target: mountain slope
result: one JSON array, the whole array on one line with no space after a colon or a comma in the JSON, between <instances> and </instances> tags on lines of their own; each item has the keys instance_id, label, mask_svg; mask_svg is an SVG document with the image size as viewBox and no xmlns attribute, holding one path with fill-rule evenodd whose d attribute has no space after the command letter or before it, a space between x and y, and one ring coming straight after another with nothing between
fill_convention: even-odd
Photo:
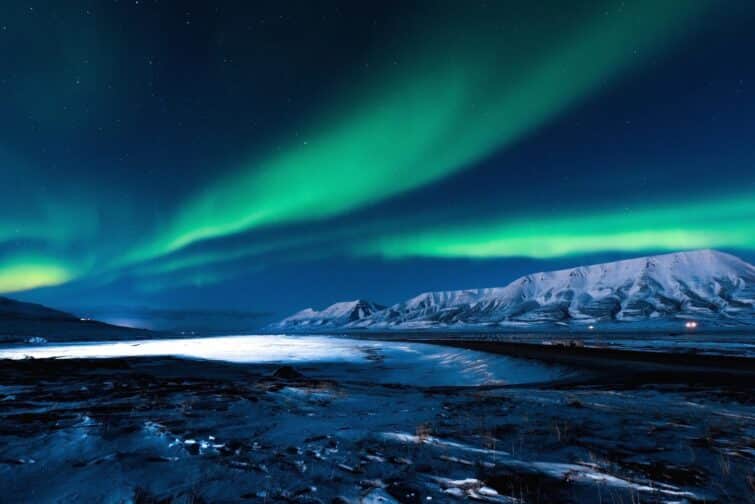
<instances>
[{"instance_id":1,"label":"mountain slope","mask_svg":"<svg viewBox=\"0 0 755 504\"><path fill-rule=\"evenodd\" d=\"M336 303L320 311L308 308L293 315L272 326L271 328L278 329L326 328L337 327L342 327L347 325L356 323L378 312L382 311L385 307L369 301L361 300L349 301Z\"/></svg>"},{"instance_id":2,"label":"mountain slope","mask_svg":"<svg viewBox=\"0 0 755 504\"><path fill-rule=\"evenodd\" d=\"M13 343L27 341L77 341L145 338L149 331L125 328L87 319L81 319L74 315L37 304L18 301L0 296L0 343Z\"/></svg>"},{"instance_id":3,"label":"mountain slope","mask_svg":"<svg viewBox=\"0 0 755 504\"><path fill-rule=\"evenodd\" d=\"M39 304L22 302L3 297L0 297L0 321L15 320L53 320L62 321L66 320L70 321L78 319L74 315L64 312L52 309Z\"/></svg>"},{"instance_id":4,"label":"mountain slope","mask_svg":"<svg viewBox=\"0 0 755 504\"><path fill-rule=\"evenodd\" d=\"M731 255L711 250L699 250L660 255L528 275L515 280L505 287L425 293L356 321L347 322L343 327L354 329L450 329L511 327L528 328L553 325L584 326L593 324L647 326L660 326L684 319L704 320L708 326L730 325L755 323L755 267Z\"/></svg>"}]
</instances>

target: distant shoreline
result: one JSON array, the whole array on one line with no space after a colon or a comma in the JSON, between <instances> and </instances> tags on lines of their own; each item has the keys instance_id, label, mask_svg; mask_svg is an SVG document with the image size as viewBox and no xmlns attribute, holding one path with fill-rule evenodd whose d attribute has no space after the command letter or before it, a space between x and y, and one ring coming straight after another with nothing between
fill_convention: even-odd
<instances>
[{"instance_id":1,"label":"distant shoreline","mask_svg":"<svg viewBox=\"0 0 755 504\"><path fill-rule=\"evenodd\" d=\"M647 351L581 346L571 346L567 343L557 344L470 340L428 339L426 340L412 340L431 344L435 344L486 352L561 364L576 365L587 368L608 369L617 370L617 374L659 372L673 372L696 373L706 381L715 376L723 377L734 375L755 376L755 358L740 356L704 354L684 352ZM617 364L630 367L617 368Z\"/></svg>"}]
</instances>

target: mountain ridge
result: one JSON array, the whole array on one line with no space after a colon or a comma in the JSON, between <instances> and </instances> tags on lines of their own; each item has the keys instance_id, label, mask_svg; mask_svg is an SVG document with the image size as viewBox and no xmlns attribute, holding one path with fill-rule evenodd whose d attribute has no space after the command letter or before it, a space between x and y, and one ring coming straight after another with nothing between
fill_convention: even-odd
<instances>
[{"instance_id":1,"label":"mountain ridge","mask_svg":"<svg viewBox=\"0 0 755 504\"><path fill-rule=\"evenodd\" d=\"M337 302L319 311L312 308L307 308L292 315L273 325L273 327L289 328L290 327L337 327L356 322L384 309L386 307L370 301L362 299L351 301Z\"/></svg>"},{"instance_id":2,"label":"mountain ridge","mask_svg":"<svg viewBox=\"0 0 755 504\"><path fill-rule=\"evenodd\" d=\"M0 296L0 320L7 319L48 320L76 320L77 318L72 314L45 306L41 304L20 301L5 297Z\"/></svg>"},{"instance_id":3,"label":"mountain ridge","mask_svg":"<svg viewBox=\"0 0 755 504\"><path fill-rule=\"evenodd\" d=\"M22 342L43 343L48 341L63 342L75 341L132 339L143 338L151 333L148 331L117 326L86 318L81 318L73 314L48 307L40 304L20 301L5 297L0 297L0 343L18 343Z\"/></svg>"},{"instance_id":4,"label":"mountain ridge","mask_svg":"<svg viewBox=\"0 0 755 504\"><path fill-rule=\"evenodd\" d=\"M699 320L709 327L755 324L755 267L733 255L709 249L704 249L649 256L524 275L502 287L426 292L363 317L327 327L345 330L428 330L528 329L542 327L593 328L597 326L634 326L661 327L678 325L679 321ZM292 317L282 320L276 327L284 329L310 328L318 325L307 323L307 312L296 313L296 324L287 323Z\"/></svg>"}]
</instances>

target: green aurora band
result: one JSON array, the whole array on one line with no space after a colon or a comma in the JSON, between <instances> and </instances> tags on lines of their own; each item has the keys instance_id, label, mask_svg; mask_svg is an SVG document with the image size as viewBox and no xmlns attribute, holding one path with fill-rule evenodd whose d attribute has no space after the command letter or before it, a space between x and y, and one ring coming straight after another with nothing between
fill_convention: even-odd
<instances>
[{"instance_id":1,"label":"green aurora band","mask_svg":"<svg viewBox=\"0 0 755 504\"><path fill-rule=\"evenodd\" d=\"M75 270L58 260L34 254L26 254L0 259L0 293L15 292L45 286L53 286L65 283L74 278L78 274Z\"/></svg>"},{"instance_id":2,"label":"green aurora band","mask_svg":"<svg viewBox=\"0 0 755 504\"><path fill-rule=\"evenodd\" d=\"M212 265L314 243L329 242L329 236L310 236L215 249L177 258L191 244L257 229L331 218L373 205L453 175L513 144L602 89L631 68L667 52L678 38L692 31L712 3L640 0L632 3L614 2L599 13L574 8L566 19L512 19L503 27L469 19L419 24L441 27L438 33L416 33L417 39L400 41L398 53L404 63L394 66L388 55L369 80L349 87L342 99L323 110L287 144L264 155L258 155L194 193L160 224L151 221L153 229L92 250L97 259L80 259L70 251L94 241L99 231L96 210L55 197L33 204L37 210L0 216L0 242L11 243L20 239L45 242L43 247L32 246L0 258L0 293L57 285L78 279L125 274L134 271L143 278L181 271L196 272L204 283L214 279L201 271ZM396 258L416 256L474 258L520 256L543 258L606 251L634 251L707 247L755 248L753 197L731 197L705 203L678 203L665 207L649 207L632 212L584 210L579 214L552 219L534 215L464 226L437 227L408 217L400 225L376 221L349 239L349 229L335 233L354 245L342 253Z\"/></svg>"},{"instance_id":3,"label":"green aurora band","mask_svg":"<svg viewBox=\"0 0 755 504\"><path fill-rule=\"evenodd\" d=\"M227 269L236 261L252 262L255 268L264 267L269 261L280 262L310 259L314 256L328 257L339 253L357 257L378 256L391 260L418 257L480 259L514 257L545 259L575 255L612 252L651 252L703 248L755 249L755 195L743 194L738 197L712 199L696 203L670 202L620 211L592 208L559 217L540 216L513 218L501 217L473 224L438 225L443 219L418 219L395 221L383 221L366 226L346 227L329 232L266 240L256 246L242 245L235 247L219 244L217 249L208 251L190 249L161 258L155 262L136 266L130 272L153 289L184 284L190 278L201 278L204 284L213 283L217 268ZM342 244L345 239L355 245L344 251ZM220 280L228 277L224 275L216 278Z\"/></svg>"},{"instance_id":4,"label":"green aurora band","mask_svg":"<svg viewBox=\"0 0 755 504\"><path fill-rule=\"evenodd\" d=\"M676 250L719 247L749 249L755 248L755 194L739 197L664 206L650 206L629 211L592 211L586 215L572 215L554 218L529 218L511 221L503 218L488 222L437 229L415 229L410 233L382 236L356 246L353 252L390 258L419 257L468 258L515 257L546 258L601 252Z\"/></svg>"},{"instance_id":5,"label":"green aurora band","mask_svg":"<svg viewBox=\"0 0 755 504\"><path fill-rule=\"evenodd\" d=\"M618 2L599 13L572 13L570 20L515 19L510 27L469 25L452 34L429 34L403 52L411 64L402 71L388 69L377 83L365 86L361 93L323 114L295 143L266 157L250 161L240 169L197 193L151 240L131 251L124 262L138 262L170 253L195 242L269 226L332 217L376 203L444 178L519 140L647 56L656 54L689 29L705 10L707 3L644 0L630 3Z\"/></svg>"}]
</instances>

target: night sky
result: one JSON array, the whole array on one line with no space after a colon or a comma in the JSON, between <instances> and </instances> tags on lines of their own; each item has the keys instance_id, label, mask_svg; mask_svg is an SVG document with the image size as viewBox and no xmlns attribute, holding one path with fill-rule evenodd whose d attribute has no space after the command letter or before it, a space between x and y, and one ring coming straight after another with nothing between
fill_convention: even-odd
<instances>
[{"instance_id":1,"label":"night sky","mask_svg":"<svg viewBox=\"0 0 755 504\"><path fill-rule=\"evenodd\" d=\"M0 12L0 294L100 316L106 320L149 326L149 313L199 310L283 314L359 297L389 304L423 291L503 285L524 273L674 250L715 247L755 261L755 5L752 1L658 0L617 1L291 2L208 2L140 0L47 2L4 0Z\"/></svg>"}]
</instances>

